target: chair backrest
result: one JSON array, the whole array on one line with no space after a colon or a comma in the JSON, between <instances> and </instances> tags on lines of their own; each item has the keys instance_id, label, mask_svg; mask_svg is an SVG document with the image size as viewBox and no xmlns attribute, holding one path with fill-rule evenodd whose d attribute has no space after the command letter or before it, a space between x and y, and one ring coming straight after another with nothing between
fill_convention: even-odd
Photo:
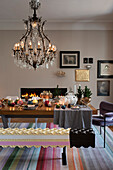
<instances>
[{"instance_id":1,"label":"chair backrest","mask_svg":"<svg viewBox=\"0 0 113 170\"><path fill-rule=\"evenodd\" d=\"M104 114L109 112L113 112L113 103L111 103L106 101L102 101L100 104L100 114L104 115Z\"/></svg>"}]
</instances>

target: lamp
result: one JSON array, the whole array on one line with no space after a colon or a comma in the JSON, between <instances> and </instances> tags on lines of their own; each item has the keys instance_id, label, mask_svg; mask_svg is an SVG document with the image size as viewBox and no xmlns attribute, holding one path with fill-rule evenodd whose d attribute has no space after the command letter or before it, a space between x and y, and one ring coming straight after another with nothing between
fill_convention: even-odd
<instances>
[{"instance_id":1,"label":"lamp","mask_svg":"<svg viewBox=\"0 0 113 170\"><path fill-rule=\"evenodd\" d=\"M45 35L44 30L45 21L42 22L42 18L41 17L37 17L36 11L37 11L40 5L40 4L39 0L31 0L31 2L29 4L31 8L34 11L33 16L34 17L28 17L28 20L24 20L25 27L26 31L25 33L20 40L20 42L15 44L13 50L14 63L22 68L35 69L35 70L40 66L42 66L46 68L49 68L49 65L52 65L54 61L56 54L56 46L52 45L52 44L49 38Z\"/></svg>"}]
</instances>

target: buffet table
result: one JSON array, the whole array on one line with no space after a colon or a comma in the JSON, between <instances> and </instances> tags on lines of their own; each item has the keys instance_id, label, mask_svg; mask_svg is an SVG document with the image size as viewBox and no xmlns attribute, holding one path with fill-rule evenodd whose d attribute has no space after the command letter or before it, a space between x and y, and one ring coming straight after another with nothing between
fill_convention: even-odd
<instances>
[{"instance_id":1,"label":"buffet table","mask_svg":"<svg viewBox=\"0 0 113 170\"><path fill-rule=\"evenodd\" d=\"M62 127L66 129L69 128L76 129L80 129L85 128L90 129L92 126L92 109L90 107L82 106L80 108L76 109L67 108L65 109L55 109L54 112L54 124L56 124L60 126L58 127Z\"/></svg>"},{"instance_id":2,"label":"buffet table","mask_svg":"<svg viewBox=\"0 0 113 170\"><path fill-rule=\"evenodd\" d=\"M12 107L12 111L10 108L4 108L0 110L0 114L2 118L3 126L4 128L8 128L8 118L23 118L21 119L30 118L53 118L54 116L54 107L49 108L47 107L46 107L42 106L44 107L39 107L34 110L29 110L19 109L21 110L15 109L15 111Z\"/></svg>"},{"instance_id":3,"label":"buffet table","mask_svg":"<svg viewBox=\"0 0 113 170\"><path fill-rule=\"evenodd\" d=\"M15 111L12 107L12 111L10 108L4 108L0 110L0 114L2 118L3 126L4 128L8 128L8 118L19 118L21 119L22 117L22 120L26 118L54 118L54 113L56 112L56 108L54 111L54 107L43 107L45 106L41 107L39 109L39 107L34 110L27 110L19 109L21 110L15 109ZM97 114L97 109L95 109L92 105L88 105L88 106L92 111L91 110L92 114Z\"/></svg>"}]
</instances>

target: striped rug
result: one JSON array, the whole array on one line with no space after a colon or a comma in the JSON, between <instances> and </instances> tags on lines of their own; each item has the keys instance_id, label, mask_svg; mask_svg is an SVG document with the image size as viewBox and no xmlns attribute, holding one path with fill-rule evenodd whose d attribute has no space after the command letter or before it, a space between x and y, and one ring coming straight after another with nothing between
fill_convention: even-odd
<instances>
[{"instance_id":1,"label":"striped rug","mask_svg":"<svg viewBox=\"0 0 113 170\"><path fill-rule=\"evenodd\" d=\"M33 148L35 147L29 148L24 148L20 149L17 147L13 149L14 148L4 148L0 147L0 170L112 170L113 168L113 132L108 128L107 127L106 140L106 148L103 148L103 136L99 136L99 130L96 126L92 128L95 130L96 136L96 148L90 148L92 147L86 148L82 148L84 147L78 148L80 149L74 147L72 148L68 148L67 151L67 155L68 165L66 166L62 166L62 161L61 157L62 153L62 148L50 148L50 147L46 149L44 148ZM11 126L13 129L14 127L23 128L23 127L28 128L35 127L35 124L31 123L21 123L23 124L17 123L12 123ZM44 123L39 123L38 126L39 127L43 129L47 127L52 128L57 128L57 126L52 123L48 124ZM0 124L0 127L2 127L2 124ZM103 134L103 129L102 132Z\"/></svg>"}]
</instances>

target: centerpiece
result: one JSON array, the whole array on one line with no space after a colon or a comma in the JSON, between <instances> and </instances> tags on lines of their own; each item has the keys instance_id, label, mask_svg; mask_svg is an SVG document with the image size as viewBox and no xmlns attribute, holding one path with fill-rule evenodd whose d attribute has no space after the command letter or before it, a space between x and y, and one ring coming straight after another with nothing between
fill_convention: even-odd
<instances>
[{"instance_id":1,"label":"centerpiece","mask_svg":"<svg viewBox=\"0 0 113 170\"><path fill-rule=\"evenodd\" d=\"M49 92L47 91L43 91L40 95L41 98L47 99L52 98L53 95L52 94L49 90Z\"/></svg>"},{"instance_id":2,"label":"centerpiece","mask_svg":"<svg viewBox=\"0 0 113 170\"><path fill-rule=\"evenodd\" d=\"M92 93L90 89L90 87L89 89L86 85L85 88L83 91L83 95L82 102L87 105L88 104L91 102L91 97Z\"/></svg>"},{"instance_id":3,"label":"centerpiece","mask_svg":"<svg viewBox=\"0 0 113 170\"><path fill-rule=\"evenodd\" d=\"M82 103L81 99L82 99L83 90L81 89L81 85L79 85L79 88L77 90L77 94L76 95L78 99L77 104L81 105Z\"/></svg>"}]
</instances>

